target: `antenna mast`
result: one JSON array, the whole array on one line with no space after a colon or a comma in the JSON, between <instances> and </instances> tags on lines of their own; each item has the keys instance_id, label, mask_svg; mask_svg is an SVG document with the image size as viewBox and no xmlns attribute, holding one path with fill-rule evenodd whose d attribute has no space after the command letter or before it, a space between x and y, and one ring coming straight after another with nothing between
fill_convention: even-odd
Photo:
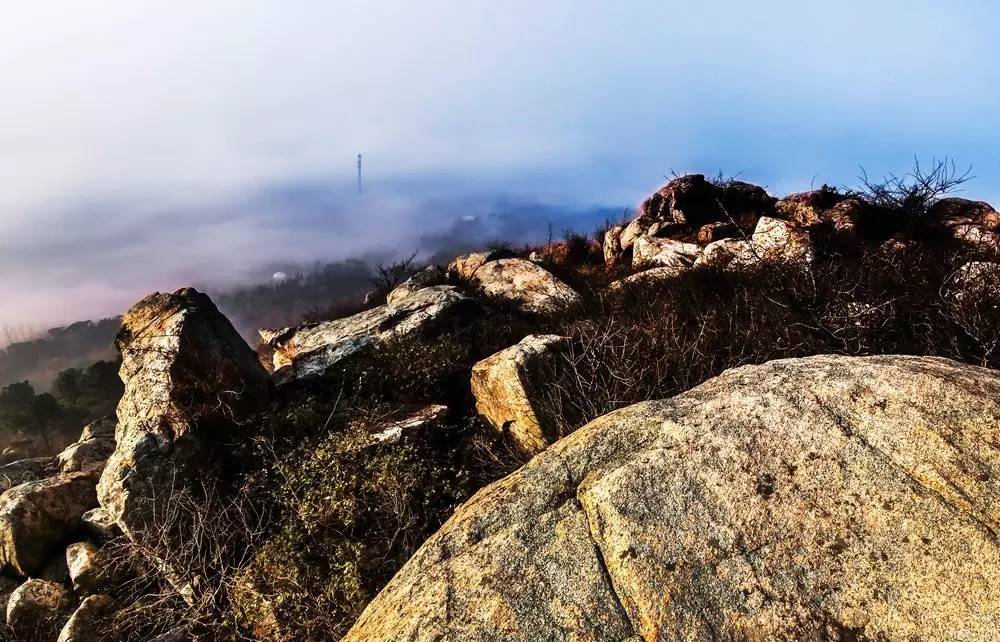
<instances>
[{"instance_id":1,"label":"antenna mast","mask_svg":"<svg viewBox=\"0 0 1000 642\"><path fill-rule=\"evenodd\" d=\"M357 156L357 190L359 194L363 192L362 175L362 154L359 153Z\"/></svg>"}]
</instances>

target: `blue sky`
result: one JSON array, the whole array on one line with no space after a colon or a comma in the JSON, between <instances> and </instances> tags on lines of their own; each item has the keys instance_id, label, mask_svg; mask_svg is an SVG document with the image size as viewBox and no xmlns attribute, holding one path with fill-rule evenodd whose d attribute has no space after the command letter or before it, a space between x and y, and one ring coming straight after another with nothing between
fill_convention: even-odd
<instances>
[{"instance_id":1,"label":"blue sky","mask_svg":"<svg viewBox=\"0 0 1000 642\"><path fill-rule=\"evenodd\" d=\"M778 194L808 188L811 181L852 184L862 163L872 172L904 171L915 157L951 155L979 176L967 191L980 198L1000 201L1000 125L996 116L1000 87L995 34L1000 8L989 2L769 2L403 1L107 0L87 8L72 0L40 0L8 7L0 30L0 324L42 324L115 313L148 290L174 288L189 281L224 285L245 279L271 264L406 250L428 235L449 232L461 218L509 209L531 221L561 208L566 215L634 205L672 170L738 173ZM351 194L355 153L365 153L370 192L360 201ZM313 210L291 195L309 193Z\"/></svg>"}]
</instances>

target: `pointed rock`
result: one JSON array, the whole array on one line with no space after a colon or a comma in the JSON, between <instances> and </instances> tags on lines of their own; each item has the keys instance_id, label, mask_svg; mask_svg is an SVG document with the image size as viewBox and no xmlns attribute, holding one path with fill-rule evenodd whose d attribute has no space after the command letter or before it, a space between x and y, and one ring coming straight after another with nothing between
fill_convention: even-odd
<instances>
[{"instance_id":1,"label":"pointed rock","mask_svg":"<svg viewBox=\"0 0 1000 642\"><path fill-rule=\"evenodd\" d=\"M341 319L280 330L260 330L260 336L273 350L274 376L278 384L321 377L333 369L344 366L348 361L372 347L391 339L447 328L454 324L465 322L481 310L476 301L453 286L432 286L418 289L403 297L395 304L387 304Z\"/></svg>"},{"instance_id":2,"label":"pointed rock","mask_svg":"<svg viewBox=\"0 0 1000 642\"><path fill-rule=\"evenodd\" d=\"M162 527L163 508L173 495L215 481L219 467L232 459L233 444L242 440L241 426L264 408L270 383L255 354L207 296L189 288L170 294L154 294L142 300L125 313L116 343L122 355L121 375L125 390L118 407L117 445L101 476L97 489L101 506L131 539L142 541L146 528L156 531Z\"/></svg>"}]
</instances>

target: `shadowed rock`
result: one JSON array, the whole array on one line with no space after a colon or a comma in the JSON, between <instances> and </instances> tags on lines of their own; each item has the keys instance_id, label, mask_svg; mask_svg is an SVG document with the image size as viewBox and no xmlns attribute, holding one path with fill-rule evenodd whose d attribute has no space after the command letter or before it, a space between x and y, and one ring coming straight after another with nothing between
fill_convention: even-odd
<instances>
[{"instance_id":1,"label":"shadowed rock","mask_svg":"<svg viewBox=\"0 0 1000 642\"><path fill-rule=\"evenodd\" d=\"M64 625L56 642L103 642L110 639L108 632L109 620L113 614L115 607L115 601L107 595L92 595L83 600Z\"/></svg>"},{"instance_id":2,"label":"shadowed rock","mask_svg":"<svg viewBox=\"0 0 1000 642\"><path fill-rule=\"evenodd\" d=\"M44 623L57 618L70 607L73 601L72 595L61 583L38 579L29 579L12 592L8 600L6 615L7 623L15 632L32 633L44 627Z\"/></svg>"},{"instance_id":3,"label":"shadowed rock","mask_svg":"<svg viewBox=\"0 0 1000 642\"><path fill-rule=\"evenodd\" d=\"M42 479L55 474L58 470L57 462L51 457L38 457L40 458L23 459L0 466L0 493L16 486L31 481Z\"/></svg>"},{"instance_id":4,"label":"shadowed rock","mask_svg":"<svg viewBox=\"0 0 1000 642\"><path fill-rule=\"evenodd\" d=\"M722 269L736 270L764 263L783 265L793 267L806 267L812 262L813 254L810 234L783 220L763 217L758 220L753 234L748 240L738 239L725 239L711 243L703 249L694 264L696 267L707 266Z\"/></svg>"},{"instance_id":5,"label":"shadowed rock","mask_svg":"<svg viewBox=\"0 0 1000 642\"><path fill-rule=\"evenodd\" d=\"M115 439L114 434L117 421L110 418L105 418L94 422L84 428L78 441L72 444L62 451L56 458L60 472L64 473L79 472L89 472L96 480L100 477L107 460L115 448Z\"/></svg>"},{"instance_id":6,"label":"shadowed rock","mask_svg":"<svg viewBox=\"0 0 1000 642\"><path fill-rule=\"evenodd\" d=\"M1000 618L996 589L1000 582L1000 485L1000 373L936 358L886 356L861 358L819 356L734 369L670 400L643 403L603 416L550 447L517 472L479 492L430 538L366 609L344 642L544 640L774 640L993 641Z\"/></svg>"},{"instance_id":7,"label":"shadowed rock","mask_svg":"<svg viewBox=\"0 0 1000 642\"><path fill-rule=\"evenodd\" d=\"M445 283L446 277L445 271L439 266L433 265L425 268L414 274L390 292L387 297L387 303L391 305L399 305L405 299L419 290L429 287L441 285Z\"/></svg>"}]
</instances>

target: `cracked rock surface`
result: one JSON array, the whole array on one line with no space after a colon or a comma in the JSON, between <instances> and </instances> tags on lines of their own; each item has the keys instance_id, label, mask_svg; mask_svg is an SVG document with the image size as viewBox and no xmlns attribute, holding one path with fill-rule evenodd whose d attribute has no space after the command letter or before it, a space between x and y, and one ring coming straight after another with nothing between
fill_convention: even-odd
<instances>
[{"instance_id":1,"label":"cracked rock surface","mask_svg":"<svg viewBox=\"0 0 1000 642\"><path fill-rule=\"evenodd\" d=\"M674 399L635 405L599 418L548 449L516 473L478 492L427 542L368 607L344 641L727 640L996 640L1000 615L1000 373L936 358L889 356L858 358L819 356L734 369Z\"/></svg>"}]
</instances>

